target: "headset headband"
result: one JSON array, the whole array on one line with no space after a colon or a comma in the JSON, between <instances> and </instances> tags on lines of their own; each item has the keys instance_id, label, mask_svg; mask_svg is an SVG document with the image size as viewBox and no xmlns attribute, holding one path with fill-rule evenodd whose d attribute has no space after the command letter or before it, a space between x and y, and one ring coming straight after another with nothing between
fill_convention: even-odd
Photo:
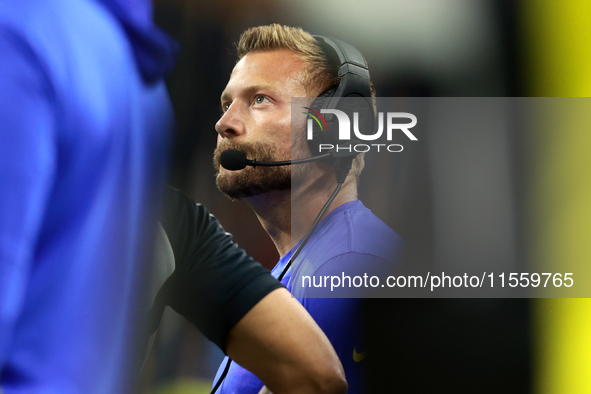
<instances>
[{"instance_id":1,"label":"headset headband","mask_svg":"<svg viewBox=\"0 0 591 394\"><path fill-rule=\"evenodd\" d=\"M322 36L313 36L322 50L328 61L330 66L336 69L340 79L338 86L332 86L318 97L310 107L321 114L325 110L339 110L347 112L351 112L353 106L357 105L357 110L363 119L361 127L369 130L373 130L373 113L371 99L371 85L368 65L363 55L354 47L340 40ZM324 131L312 124L312 139L307 140L311 151L315 155L320 154L320 146L326 144L334 146L340 145L338 134L339 127L336 116L331 113L325 113L324 118L328 128ZM353 157L357 152L351 152Z\"/></svg>"},{"instance_id":2,"label":"headset headband","mask_svg":"<svg viewBox=\"0 0 591 394\"><path fill-rule=\"evenodd\" d=\"M337 98L353 96L367 97L371 97L371 87L369 69L366 61L363 55L354 47L342 41L328 37L315 35L314 37L328 59L330 64L337 68L340 79L339 85L333 97ZM331 103L330 107L337 107Z\"/></svg>"}]
</instances>

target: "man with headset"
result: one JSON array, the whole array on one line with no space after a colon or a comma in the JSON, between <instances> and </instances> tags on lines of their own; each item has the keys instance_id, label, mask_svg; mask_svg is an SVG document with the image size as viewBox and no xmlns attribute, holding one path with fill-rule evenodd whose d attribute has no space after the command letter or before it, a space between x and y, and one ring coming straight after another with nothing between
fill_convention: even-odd
<instances>
[{"instance_id":1,"label":"man with headset","mask_svg":"<svg viewBox=\"0 0 591 394\"><path fill-rule=\"evenodd\" d=\"M218 144L214 157L218 189L232 199L243 199L249 204L272 239L281 257L272 272L291 291L297 290L296 296L330 339L343 365L351 393L363 392L363 345L360 333L360 300L352 298L310 298L327 294L302 287L298 278L303 276L347 275L351 277L389 268L402 248L401 238L357 200L357 182L363 163L363 155L349 158L350 172L347 177L348 166L341 163L336 166L319 161L293 166L260 167L260 163L309 157L313 155L305 141L304 118L292 113L292 97L305 97L351 95L369 97L372 90L366 63L361 54L350 45L324 37L314 38L299 28L271 25L252 28L243 33L237 46L239 60L221 97L222 116L216 125ZM236 363L224 360L215 379L221 393L257 393L263 385L256 377ZM247 160L235 156L232 150L238 150L259 164L255 167L243 168ZM341 71L362 66L361 76ZM358 59L357 65L349 66L346 59ZM321 220L314 230L314 220ZM314 102L312 108L321 109Z\"/></svg>"}]
</instances>

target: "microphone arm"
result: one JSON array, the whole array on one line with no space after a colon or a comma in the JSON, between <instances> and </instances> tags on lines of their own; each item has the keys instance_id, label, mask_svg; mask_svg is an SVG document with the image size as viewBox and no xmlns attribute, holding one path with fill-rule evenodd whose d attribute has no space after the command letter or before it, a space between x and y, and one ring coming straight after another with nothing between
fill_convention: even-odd
<instances>
[{"instance_id":1,"label":"microphone arm","mask_svg":"<svg viewBox=\"0 0 591 394\"><path fill-rule=\"evenodd\" d=\"M220 162L221 166L228 170L234 171L244 169L247 165L255 167L258 166L280 166L305 163L324 159L330 157L332 153L326 153L321 155L308 158L292 160L272 162L267 162L247 159L244 152L233 149L227 149L220 154Z\"/></svg>"},{"instance_id":2,"label":"microphone arm","mask_svg":"<svg viewBox=\"0 0 591 394\"><path fill-rule=\"evenodd\" d=\"M300 164L314 161L323 159L329 157L331 153L328 153L308 158L292 160L272 162L266 162L258 161L255 159L251 160L246 158L246 164L254 167L259 166L280 166L287 165Z\"/></svg>"}]
</instances>

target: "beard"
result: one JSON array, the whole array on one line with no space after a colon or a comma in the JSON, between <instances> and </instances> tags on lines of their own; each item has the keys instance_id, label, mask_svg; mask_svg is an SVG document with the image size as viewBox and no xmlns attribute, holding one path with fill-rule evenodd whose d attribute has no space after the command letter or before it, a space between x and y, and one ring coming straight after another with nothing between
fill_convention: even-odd
<instances>
[{"instance_id":1,"label":"beard","mask_svg":"<svg viewBox=\"0 0 591 394\"><path fill-rule=\"evenodd\" d=\"M268 193L272 191L283 190L289 190L291 187L291 166L263 167L254 167L248 166L242 170L232 171L220 168L220 156L223 151L229 149L236 149L246 153L247 157L251 159L255 158L259 161L272 161L285 160L285 158L277 158L275 154L276 148L270 144L264 142L250 143L243 143L237 144L230 140L225 140L214 150L213 164L216 171L216 184L219 190L231 199L240 199ZM290 155L286 151L285 156Z\"/></svg>"},{"instance_id":2,"label":"beard","mask_svg":"<svg viewBox=\"0 0 591 394\"><path fill-rule=\"evenodd\" d=\"M236 149L246 153L247 158L259 161L280 161L287 160L292 152L277 152L276 146L268 142L246 143L235 143L231 140L223 140L214 151L213 164L216 174L216 185L221 192L231 199L240 199L265 194L273 191L288 190L299 186L313 168L313 163L298 164L294 169L291 165L272 167L265 167L261 166L255 167L248 166L242 170L232 171L220 168L220 156L223 151L229 149ZM310 153L305 140L295 142L292 155L297 158L310 157Z\"/></svg>"}]
</instances>

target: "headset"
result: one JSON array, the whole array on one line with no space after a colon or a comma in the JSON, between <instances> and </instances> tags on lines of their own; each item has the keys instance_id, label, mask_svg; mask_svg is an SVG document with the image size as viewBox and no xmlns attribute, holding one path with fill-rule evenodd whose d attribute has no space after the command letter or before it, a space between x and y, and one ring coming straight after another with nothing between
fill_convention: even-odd
<instances>
[{"instance_id":1,"label":"headset","mask_svg":"<svg viewBox=\"0 0 591 394\"><path fill-rule=\"evenodd\" d=\"M369 68L367 62L361 52L349 44L333 38L315 35L314 37L325 55L331 67L336 70L339 81L338 85L331 87L319 95L310 108L310 112L316 111L321 114L323 110L337 109L351 114L354 105L361 116L360 128L373 129L373 108L371 96L371 86ZM312 153L320 152L320 144L329 144L335 146L344 144L338 138L338 123L335 115L329 114L324 115L327 125L327 130L321 130L320 126L313 124L313 138L307 142ZM351 152L352 156L356 156L357 152Z\"/></svg>"},{"instance_id":2,"label":"headset","mask_svg":"<svg viewBox=\"0 0 591 394\"><path fill-rule=\"evenodd\" d=\"M308 109L312 113L320 113L324 110L338 109L349 114L353 108L360 114L359 127L373 129L374 115L371 93L371 85L368 65L363 55L354 47L342 41L324 36L313 35L327 59L330 66L336 70L339 82L336 86L331 87L319 95ZM335 148L328 153L303 159L273 162L263 162L247 159L245 153L234 149L229 149L223 152L220 157L220 165L229 170L239 170L248 166L278 166L298 164L319 160L325 161L334 165L337 182L337 187L320 212L307 233L279 276L277 280L281 281L300 252L303 248L322 217L340 190L352 165L352 161L358 153L352 149L353 140L347 143L339 142L337 117L332 114L327 114L323 117L326 122L327 131L313 123L312 139L307 142L312 153L320 151L320 144L332 144ZM228 358L225 368L210 394L214 394L220 386L228 372L232 360Z\"/></svg>"}]
</instances>

